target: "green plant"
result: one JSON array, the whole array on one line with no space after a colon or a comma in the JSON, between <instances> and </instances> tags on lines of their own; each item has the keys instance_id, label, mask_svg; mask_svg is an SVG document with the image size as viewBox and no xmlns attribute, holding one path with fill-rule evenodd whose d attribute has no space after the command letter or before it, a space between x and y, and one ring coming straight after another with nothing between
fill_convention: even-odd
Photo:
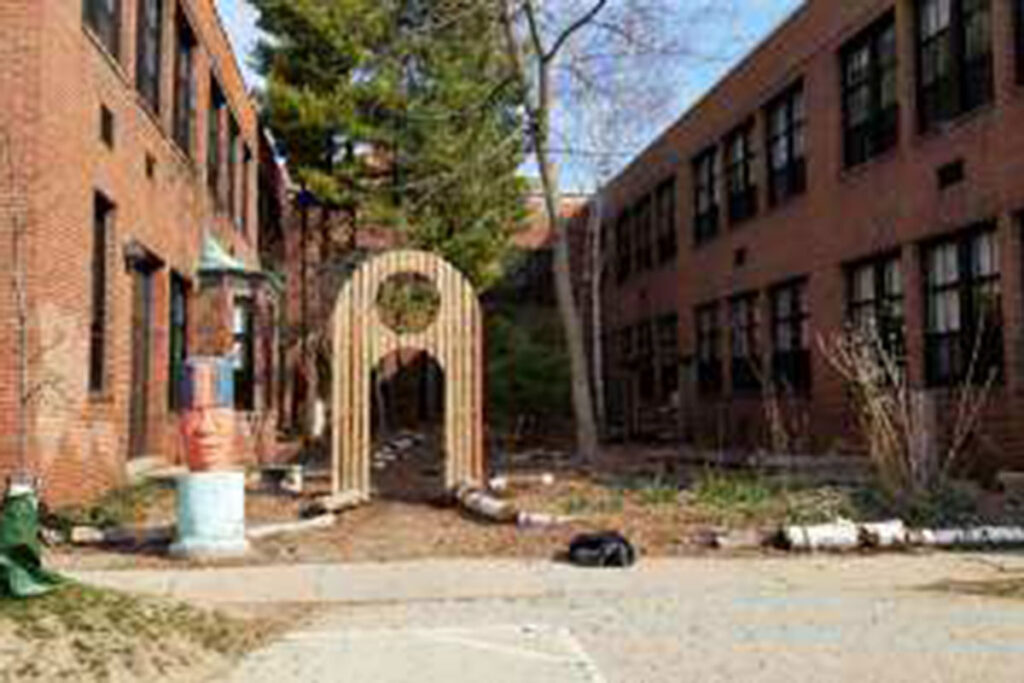
<instances>
[{"instance_id":1,"label":"green plant","mask_svg":"<svg viewBox=\"0 0 1024 683\"><path fill-rule=\"evenodd\" d=\"M120 527L136 522L149 506L166 491L164 485L158 482L150 481L144 483L110 491L93 504L68 506L51 511L43 511L42 521L46 526L60 530L66 533L76 526L94 526L102 529Z\"/></svg>"}]
</instances>

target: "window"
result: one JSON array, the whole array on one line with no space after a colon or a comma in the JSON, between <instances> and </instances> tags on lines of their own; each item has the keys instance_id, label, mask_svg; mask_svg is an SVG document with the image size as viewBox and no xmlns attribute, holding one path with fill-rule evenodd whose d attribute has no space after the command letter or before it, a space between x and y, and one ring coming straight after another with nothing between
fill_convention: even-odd
<instances>
[{"instance_id":1,"label":"window","mask_svg":"<svg viewBox=\"0 0 1024 683\"><path fill-rule=\"evenodd\" d=\"M176 25L177 34L176 41L175 67L174 116L174 139L185 152L191 156L193 152L193 123L195 116L195 81L194 56L196 45L194 33L179 9Z\"/></svg>"},{"instance_id":2,"label":"window","mask_svg":"<svg viewBox=\"0 0 1024 683\"><path fill-rule=\"evenodd\" d=\"M89 347L89 371L88 384L90 392L97 393L103 392L106 387L106 339L107 317L107 261L109 234L115 206L102 195L97 193L94 197L93 232L93 245L91 271L92 288L91 293L91 309Z\"/></svg>"},{"instance_id":3,"label":"window","mask_svg":"<svg viewBox=\"0 0 1024 683\"><path fill-rule=\"evenodd\" d=\"M697 348L697 375L698 391L700 395L717 395L722 389L722 366L720 356L719 304L715 303L699 307L696 312Z\"/></svg>"},{"instance_id":4,"label":"window","mask_svg":"<svg viewBox=\"0 0 1024 683\"><path fill-rule=\"evenodd\" d=\"M238 162L240 133L238 125L233 115L229 119L229 134L228 138L227 173L228 196L227 201L231 217L235 222L236 228L240 229L239 218L239 209L237 201L239 194L237 190L239 179L238 174L239 166Z\"/></svg>"},{"instance_id":5,"label":"window","mask_svg":"<svg viewBox=\"0 0 1024 683\"><path fill-rule=\"evenodd\" d=\"M154 112L158 112L160 103L161 57L161 37L163 6L162 0L140 0L138 7L136 74L136 86L145 101Z\"/></svg>"},{"instance_id":6,"label":"window","mask_svg":"<svg viewBox=\"0 0 1024 683\"><path fill-rule=\"evenodd\" d=\"M100 137L102 141L108 148L113 149L115 144L115 125L114 116L112 112L108 107L101 105L100 110Z\"/></svg>"},{"instance_id":7,"label":"window","mask_svg":"<svg viewBox=\"0 0 1024 683\"><path fill-rule=\"evenodd\" d=\"M664 401L669 401L678 389L678 365L677 361L678 353L678 317L675 313L662 316L658 319L658 356L661 369L660 376L660 398Z\"/></svg>"},{"instance_id":8,"label":"window","mask_svg":"<svg viewBox=\"0 0 1024 683\"><path fill-rule=\"evenodd\" d=\"M752 144L753 132L753 121L750 121L732 133L726 140L726 150L727 158L726 179L728 191L728 210L730 223L739 223L755 215L758 209L758 195L753 176L753 162L754 156Z\"/></svg>"},{"instance_id":9,"label":"window","mask_svg":"<svg viewBox=\"0 0 1024 683\"><path fill-rule=\"evenodd\" d=\"M719 217L719 195L718 186L719 164L717 147L712 147L697 157L693 163L694 183L694 241L698 245L711 239L717 234Z\"/></svg>"},{"instance_id":10,"label":"window","mask_svg":"<svg viewBox=\"0 0 1024 683\"><path fill-rule=\"evenodd\" d=\"M635 267L638 272L651 268L653 264L653 233L651 203L650 197L646 197L639 202L634 211L634 216L636 235Z\"/></svg>"},{"instance_id":11,"label":"window","mask_svg":"<svg viewBox=\"0 0 1024 683\"><path fill-rule=\"evenodd\" d=\"M233 325L234 343L233 355L235 364L235 409L242 411L251 411L255 409L255 344L254 321L254 304L251 299L239 297L235 300Z\"/></svg>"},{"instance_id":12,"label":"window","mask_svg":"<svg viewBox=\"0 0 1024 683\"><path fill-rule=\"evenodd\" d=\"M895 17L891 12L845 46L841 51L844 128L844 148L845 162L848 167L859 164L893 147L898 140L899 116L897 85L897 59Z\"/></svg>"},{"instance_id":13,"label":"window","mask_svg":"<svg viewBox=\"0 0 1024 683\"><path fill-rule=\"evenodd\" d=\"M929 386L950 386L971 379L977 382L986 382L993 372L1001 373L1003 361L999 247L995 231L988 226L937 244L924 251L927 297L925 350L926 360L926 378Z\"/></svg>"},{"instance_id":14,"label":"window","mask_svg":"<svg viewBox=\"0 0 1024 683\"><path fill-rule=\"evenodd\" d=\"M242 179L242 189L241 206L239 210L239 221L241 232L246 235L248 231L248 220L250 196L250 177L252 170L252 153L247 144L244 148L243 158Z\"/></svg>"},{"instance_id":15,"label":"window","mask_svg":"<svg viewBox=\"0 0 1024 683\"><path fill-rule=\"evenodd\" d=\"M931 129L934 125L949 120L991 101L993 97L993 68L990 0L917 0L918 83L918 111L920 128L924 131Z\"/></svg>"},{"instance_id":16,"label":"window","mask_svg":"<svg viewBox=\"0 0 1024 683\"><path fill-rule=\"evenodd\" d=\"M189 282L177 273L172 273L170 281L169 330L169 388L168 402L170 411L178 411L184 407L183 396L183 385L185 374L185 364L188 354L188 302L190 287Z\"/></svg>"},{"instance_id":17,"label":"window","mask_svg":"<svg viewBox=\"0 0 1024 683\"><path fill-rule=\"evenodd\" d=\"M677 254L676 198L675 176L660 185L656 192L658 247L658 263L665 263L674 259Z\"/></svg>"},{"instance_id":18,"label":"window","mask_svg":"<svg viewBox=\"0 0 1024 683\"><path fill-rule=\"evenodd\" d=\"M655 396L654 357L654 346L653 331L651 321L643 321L636 324L637 366L638 387L640 399L644 401L651 401Z\"/></svg>"},{"instance_id":19,"label":"window","mask_svg":"<svg viewBox=\"0 0 1024 683\"><path fill-rule=\"evenodd\" d=\"M906 362L904 293L903 278L899 255L895 254L853 266L848 272L848 310L850 322L855 328L871 336L877 335L877 340L891 358L901 364Z\"/></svg>"},{"instance_id":20,"label":"window","mask_svg":"<svg viewBox=\"0 0 1024 683\"><path fill-rule=\"evenodd\" d=\"M120 0L83 0L83 22L97 38L107 51L117 59L119 55L120 39Z\"/></svg>"},{"instance_id":21,"label":"window","mask_svg":"<svg viewBox=\"0 0 1024 683\"><path fill-rule=\"evenodd\" d=\"M731 382L734 394L761 390L761 364L758 337L758 296L755 292L734 297L730 302Z\"/></svg>"},{"instance_id":22,"label":"window","mask_svg":"<svg viewBox=\"0 0 1024 683\"><path fill-rule=\"evenodd\" d=\"M808 321L809 317L806 298L807 280L798 280L779 286L772 290L771 299L772 334L773 353L772 358L772 377L777 388L796 393L805 393L810 390L811 376Z\"/></svg>"},{"instance_id":23,"label":"window","mask_svg":"<svg viewBox=\"0 0 1024 683\"><path fill-rule=\"evenodd\" d=\"M617 282L621 284L627 280L631 274L632 260L632 234L631 236L632 223L630 213L628 210L621 214L616 225Z\"/></svg>"},{"instance_id":24,"label":"window","mask_svg":"<svg viewBox=\"0 0 1024 683\"><path fill-rule=\"evenodd\" d=\"M768 136L767 145L769 200L773 206L803 192L806 186L805 135L805 112L803 84L799 83L768 106L767 111Z\"/></svg>"},{"instance_id":25,"label":"window","mask_svg":"<svg viewBox=\"0 0 1024 683\"><path fill-rule=\"evenodd\" d=\"M1024 84L1024 0L1015 0L1015 25L1016 47L1017 79L1018 83Z\"/></svg>"},{"instance_id":26,"label":"window","mask_svg":"<svg viewBox=\"0 0 1024 683\"><path fill-rule=\"evenodd\" d=\"M222 126L221 119L226 103L222 90L216 80L211 76L210 82L211 88L207 120L207 179L208 187L218 209L223 208L223 197L221 185L222 143L221 136Z\"/></svg>"}]
</instances>

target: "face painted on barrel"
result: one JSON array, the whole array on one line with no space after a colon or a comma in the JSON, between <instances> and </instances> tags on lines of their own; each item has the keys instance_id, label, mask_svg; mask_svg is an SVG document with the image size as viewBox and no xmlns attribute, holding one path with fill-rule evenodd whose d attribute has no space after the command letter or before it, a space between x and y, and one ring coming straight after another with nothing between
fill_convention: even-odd
<instances>
[{"instance_id":1,"label":"face painted on barrel","mask_svg":"<svg viewBox=\"0 0 1024 683\"><path fill-rule=\"evenodd\" d=\"M187 413L183 423L183 429L189 453L189 463L208 463L230 459L233 446L235 422L235 414L232 409L215 407L193 409Z\"/></svg>"}]
</instances>

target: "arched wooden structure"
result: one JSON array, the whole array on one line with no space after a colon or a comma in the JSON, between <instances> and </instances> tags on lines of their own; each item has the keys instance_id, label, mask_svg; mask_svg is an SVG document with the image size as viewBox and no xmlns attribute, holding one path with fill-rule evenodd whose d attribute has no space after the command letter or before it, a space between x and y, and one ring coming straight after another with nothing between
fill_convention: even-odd
<instances>
[{"instance_id":1,"label":"arched wooden structure","mask_svg":"<svg viewBox=\"0 0 1024 683\"><path fill-rule=\"evenodd\" d=\"M360 266L342 288L334 312L332 485L335 492L355 492L368 499L371 491L370 481L372 437L371 410L371 371L388 355L401 349L421 350L430 354L443 369L445 381L445 485L451 490L462 484L481 484L484 476L483 447L483 386L482 323L479 302L470 284L461 273L441 258L425 252L405 250L384 253L374 257ZM380 287L392 276L406 273L421 275L432 282L440 296L440 305L435 320L421 332L404 334L391 329L381 319L377 304Z\"/></svg>"}]
</instances>

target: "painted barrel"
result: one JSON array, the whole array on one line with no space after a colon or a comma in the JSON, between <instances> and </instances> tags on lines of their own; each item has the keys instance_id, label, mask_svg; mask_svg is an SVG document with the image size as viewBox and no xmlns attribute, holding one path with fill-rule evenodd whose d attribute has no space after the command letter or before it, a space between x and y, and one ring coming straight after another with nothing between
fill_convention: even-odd
<instances>
[{"instance_id":1,"label":"painted barrel","mask_svg":"<svg viewBox=\"0 0 1024 683\"><path fill-rule=\"evenodd\" d=\"M231 360L223 357L207 356L186 359L183 392L185 403L184 407L190 410L214 407L228 409L234 407L234 366Z\"/></svg>"},{"instance_id":2,"label":"painted barrel","mask_svg":"<svg viewBox=\"0 0 1024 683\"><path fill-rule=\"evenodd\" d=\"M249 548L245 533L245 475L241 472L205 472L183 475L177 479L177 538L171 549L171 555L183 557L226 557L244 555Z\"/></svg>"},{"instance_id":3,"label":"painted barrel","mask_svg":"<svg viewBox=\"0 0 1024 683\"><path fill-rule=\"evenodd\" d=\"M186 463L191 471L196 472L235 469L238 465L236 432L237 420L234 405L234 367L229 359L218 357L193 357L186 360L183 391L185 402L181 425L185 449Z\"/></svg>"}]
</instances>

